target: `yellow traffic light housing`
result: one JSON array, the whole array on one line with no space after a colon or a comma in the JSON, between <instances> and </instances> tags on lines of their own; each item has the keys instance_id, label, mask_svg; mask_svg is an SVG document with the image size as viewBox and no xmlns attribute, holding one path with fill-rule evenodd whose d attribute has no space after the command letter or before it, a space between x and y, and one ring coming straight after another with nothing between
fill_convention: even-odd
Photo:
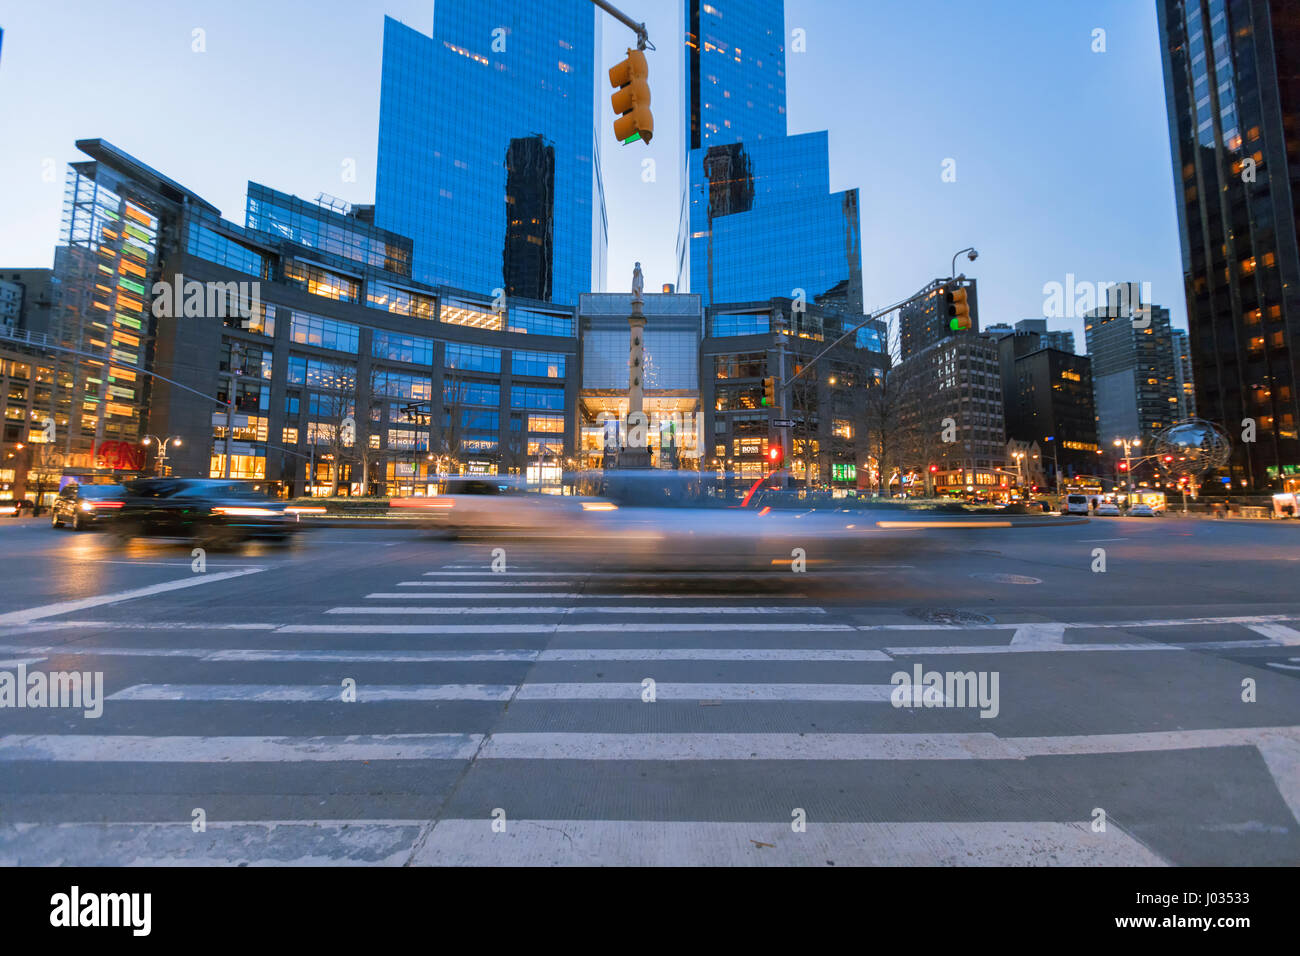
<instances>
[{"instance_id":1,"label":"yellow traffic light housing","mask_svg":"<svg viewBox=\"0 0 1300 956\"><path fill-rule=\"evenodd\" d=\"M648 66L644 52L628 48L626 59L609 70L610 83L617 91L610 97L614 110L619 117L614 124L614 134L620 142L627 143L640 139L647 143L653 138L653 119L650 109L651 98L648 83Z\"/></svg>"},{"instance_id":2,"label":"yellow traffic light housing","mask_svg":"<svg viewBox=\"0 0 1300 956\"><path fill-rule=\"evenodd\" d=\"M955 331L963 331L971 329L971 323L967 291L961 287L950 291L946 294L948 313L950 320L950 330Z\"/></svg>"},{"instance_id":3,"label":"yellow traffic light housing","mask_svg":"<svg viewBox=\"0 0 1300 956\"><path fill-rule=\"evenodd\" d=\"M762 402L764 407L773 408L777 406L776 393L776 377L767 377L763 379L763 398Z\"/></svg>"}]
</instances>

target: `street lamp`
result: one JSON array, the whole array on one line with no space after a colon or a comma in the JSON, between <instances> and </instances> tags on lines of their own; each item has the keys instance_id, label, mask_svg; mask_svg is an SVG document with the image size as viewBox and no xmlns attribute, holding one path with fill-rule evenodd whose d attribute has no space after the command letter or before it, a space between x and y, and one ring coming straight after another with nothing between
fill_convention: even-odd
<instances>
[{"instance_id":1,"label":"street lamp","mask_svg":"<svg viewBox=\"0 0 1300 956\"><path fill-rule=\"evenodd\" d=\"M183 442L179 436L170 436L164 441L147 433L142 439L141 444L145 446L155 443L159 446L155 464L158 475L162 476L168 448L181 446Z\"/></svg>"},{"instance_id":2,"label":"street lamp","mask_svg":"<svg viewBox=\"0 0 1300 956\"><path fill-rule=\"evenodd\" d=\"M1114 446L1123 448L1124 453L1126 477L1128 493L1128 498L1131 499L1133 488L1131 462L1131 453L1133 448L1140 448L1142 443L1141 437L1132 439L1122 438L1116 438L1113 442Z\"/></svg>"},{"instance_id":3,"label":"street lamp","mask_svg":"<svg viewBox=\"0 0 1300 956\"><path fill-rule=\"evenodd\" d=\"M978 252L972 246L958 251L953 255L950 273L950 277L956 277L955 267L956 259L964 253L971 262L975 261L978 256Z\"/></svg>"}]
</instances>

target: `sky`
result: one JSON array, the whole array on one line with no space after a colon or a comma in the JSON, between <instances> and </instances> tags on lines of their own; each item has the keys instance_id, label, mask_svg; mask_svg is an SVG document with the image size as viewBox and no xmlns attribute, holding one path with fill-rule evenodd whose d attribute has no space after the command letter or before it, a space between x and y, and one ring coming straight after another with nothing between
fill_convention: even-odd
<instances>
[{"instance_id":1,"label":"sky","mask_svg":"<svg viewBox=\"0 0 1300 956\"><path fill-rule=\"evenodd\" d=\"M829 129L831 189L860 188L865 299L868 309L895 302L948 272L954 251L975 245L980 259L957 266L977 279L981 326L1042 315L1046 283L1149 281L1153 302L1170 308L1175 326L1187 327L1155 0L786 0L786 32L804 30L806 52L787 52L788 133ZM433 24L431 0L182 0L113 5L84 0L0 1L0 267L49 266L59 233L65 164L85 158L73 145L78 138L104 138L199 194L241 224L248 179L311 199L322 192L356 203L373 203L383 15L388 14L428 34ZM610 240L608 289L629 289L633 260L641 260L648 290L675 280L675 247L681 187L681 15L678 0L618 0L622 9L646 23L656 50L649 55L656 134L651 144L615 142L611 109L599 116ZM631 32L608 16L603 23L601 79L633 41ZM1083 322L1068 318L1048 321L1052 328L1072 328L1083 351ZM204 52L195 52L194 30L203 30Z\"/></svg>"}]
</instances>

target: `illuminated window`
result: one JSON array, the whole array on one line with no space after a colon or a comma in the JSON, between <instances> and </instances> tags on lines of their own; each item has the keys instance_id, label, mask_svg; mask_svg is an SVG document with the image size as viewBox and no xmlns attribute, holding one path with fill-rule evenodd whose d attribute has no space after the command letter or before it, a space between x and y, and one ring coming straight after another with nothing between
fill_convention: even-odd
<instances>
[{"instance_id":1,"label":"illuminated window","mask_svg":"<svg viewBox=\"0 0 1300 956\"><path fill-rule=\"evenodd\" d=\"M541 433L561 434L565 431L564 418L560 415L528 415L528 432Z\"/></svg>"},{"instance_id":2,"label":"illuminated window","mask_svg":"<svg viewBox=\"0 0 1300 956\"><path fill-rule=\"evenodd\" d=\"M455 299L448 299L443 301L440 313L440 320L446 323L496 331L500 331L504 325L501 314L490 310L486 307Z\"/></svg>"}]
</instances>

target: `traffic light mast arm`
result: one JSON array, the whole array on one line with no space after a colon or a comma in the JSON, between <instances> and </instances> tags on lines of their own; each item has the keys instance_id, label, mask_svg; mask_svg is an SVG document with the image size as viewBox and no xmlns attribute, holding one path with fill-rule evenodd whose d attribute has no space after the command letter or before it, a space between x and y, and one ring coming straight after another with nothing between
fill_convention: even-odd
<instances>
[{"instance_id":1,"label":"traffic light mast arm","mask_svg":"<svg viewBox=\"0 0 1300 956\"><path fill-rule=\"evenodd\" d=\"M884 315L891 313L914 301L925 297L931 294L934 290L922 290L902 300L868 315L864 320L846 332L801 367L787 380L781 383L782 388L791 384L800 377L817 362L850 336L869 323ZM965 281L964 274L950 279L950 282ZM889 343L884 343L887 350Z\"/></svg>"},{"instance_id":2,"label":"traffic light mast arm","mask_svg":"<svg viewBox=\"0 0 1300 956\"><path fill-rule=\"evenodd\" d=\"M637 50L655 49L654 45L650 43L645 25L634 20L604 0L591 0L595 5L618 20L637 34Z\"/></svg>"}]
</instances>

